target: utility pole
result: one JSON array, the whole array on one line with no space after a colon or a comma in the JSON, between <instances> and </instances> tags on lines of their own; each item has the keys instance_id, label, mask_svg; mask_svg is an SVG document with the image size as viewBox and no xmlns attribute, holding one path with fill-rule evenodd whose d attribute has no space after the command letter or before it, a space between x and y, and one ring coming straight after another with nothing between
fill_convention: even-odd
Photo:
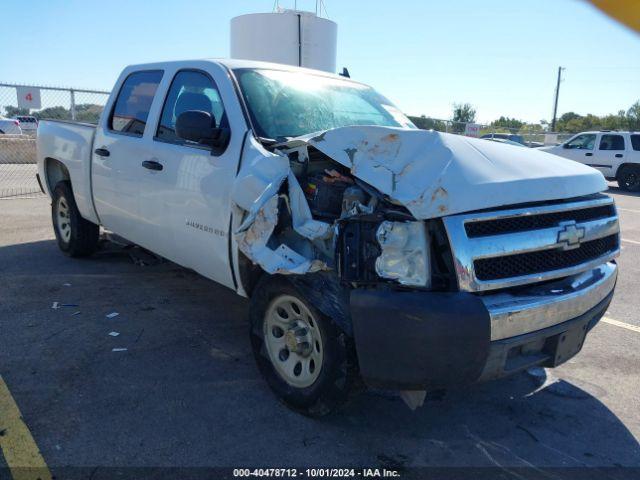
<instances>
[{"instance_id":1,"label":"utility pole","mask_svg":"<svg viewBox=\"0 0 640 480\"><path fill-rule=\"evenodd\" d=\"M557 80L557 84L555 94L553 117L551 125L551 132L555 132L556 124L557 111L559 95L561 79L562 70L565 68L559 67L558 70Z\"/></svg>"}]
</instances>

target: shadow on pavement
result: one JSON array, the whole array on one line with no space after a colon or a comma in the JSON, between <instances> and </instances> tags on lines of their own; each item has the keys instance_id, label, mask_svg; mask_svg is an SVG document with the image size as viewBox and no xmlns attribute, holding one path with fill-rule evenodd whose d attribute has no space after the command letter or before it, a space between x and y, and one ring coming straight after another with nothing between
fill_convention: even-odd
<instances>
[{"instance_id":1,"label":"shadow on pavement","mask_svg":"<svg viewBox=\"0 0 640 480\"><path fill-rule=\"evenodd\" d=\"M248 339L247 302L231 291L169 262L138 266L122 251L110 247L91 259L76 260L60 255L53 240L4 246L0 252L0 369L53 472L57 467L89 465L175 467L359 466L404 469L427 466L512 468L640 466L640 445L624 424L608 407L607 378L595 385L576 384L566 379L522 374L504 380L452 391L441 401L429 402L413 413L394 394L368 390L336 415L316 420L297 415L278 403L254 367ZM75 306L52 309L52 301ZM108 319L106 314L118 311L116 318Z\"/></svg>"}]
</instances>

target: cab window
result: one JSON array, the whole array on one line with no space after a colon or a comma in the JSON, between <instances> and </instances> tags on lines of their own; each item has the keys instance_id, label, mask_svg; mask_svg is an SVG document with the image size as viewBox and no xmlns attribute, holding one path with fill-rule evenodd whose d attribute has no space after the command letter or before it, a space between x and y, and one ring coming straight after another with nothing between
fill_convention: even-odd
<instances>
[{"instance_id":1,"label":"cab window","mask_svg":"<svg viewBox=\"0 0 640 480\"><path fill-rule=\"evenodd\" d=\"M210 114L215 126L227 127L227 122L219 92L213 80L205 72L187 70L177 73L173 80L165 101L155 137L156 140L194 146L203 146L201 145L178 137L175 130L176 121L179 115L187 111L194 110L203 111Z\"/></svg>"},{"instance_id":2,"label":"cab window","mask_svg":"<svg viewBox=\"0 0 640 480\"><path fill-rule=\"evenodd\" d=\"M596 134L583 134L579 135L565 144L563 148L570 149L589 150L593 150L596 138Z\"/></svg>"},{"instance_id":3,"label":"cab window","mask_svg":"<svg viewBox=\"0 0 640 480\"><path fill-rule=\"evenodd\" d=\"M599 150L605 150L609 151L620 150L624 150L625 148L624 137L621 135L612 135L608 134L606 135L602 135L599 146Z\"/></svg>"},{"instance_id":4,"label":"cab window","mask_svg":"<svg viewBox=\"0 0 640 480\"><path fill-rule=\"evenodd\" d=\"M141 137L143 135L150 109L158 86L161 80L163 71L141 71L129 75L122 85L114 106L109 122L109 129L113 131Z\"/></svg>"},{"instance_id":5,"label":"cab window","mask_svg":"<svg viewBox=\"0 0 640 480\"><path fill-rule=\"evenodd\" d=\"M640 151L640 134L633 134L630 136L631 140L632 147L634 151Z\"/></svg>"}]
</instances>

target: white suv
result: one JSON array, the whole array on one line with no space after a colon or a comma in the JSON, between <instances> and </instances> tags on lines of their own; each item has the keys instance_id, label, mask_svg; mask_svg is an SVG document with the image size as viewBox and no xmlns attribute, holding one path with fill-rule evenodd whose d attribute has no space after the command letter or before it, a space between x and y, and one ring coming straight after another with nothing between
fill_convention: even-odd
<instances>
[{"instance_id":1,"label":"white suv","mask_svg":"<svg viewBox=\"0 0 640 480\"><path fill-rule=\"evenodd\" d=\"M586 164L599 170L608 180L616 180L621 189L629 191L640 191L640 132L596 131L592 132L584 132L576 135L561 145L550 147L543 147L542 150L573 160Z\"/></svg>"}]
</instances>

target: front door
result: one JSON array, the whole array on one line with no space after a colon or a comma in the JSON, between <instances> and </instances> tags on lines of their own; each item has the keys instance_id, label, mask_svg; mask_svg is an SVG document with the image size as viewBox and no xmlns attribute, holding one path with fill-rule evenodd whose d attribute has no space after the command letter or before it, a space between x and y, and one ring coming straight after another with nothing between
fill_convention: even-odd
<instances>
[{"instance_id":1,"label":"front door","mask_svg":"<svg viewBox=\"0 0 640 480\"><path fill-rule=\"evenodd\" d=\"M596 140L596 133L579 134L570 140L562 146L560 151L557 154L563 157L586 164L591 164L594 160L594 156Z\"/></svg>"},{"instance_id":2,"label":"front door","mask_svg":"<svg viewBox=\"0 0 640 480\"><path fill-rule=\"evenodd\" d=\"M217 85L215 77L221 73L213 65L199 69L188 69L178 70L173 77L161 110L153 140L152 161L156 170L150 169L145 172L141 185L141 213L146 222L154 227L159 234L149 239L151 249L183 266L190 268L222 284L233 287L229 250L231 212L229 199L230 191L238 166L243 131L230 125L224 104L228 99L222 97ZM189 110L205 111L215 119L216 125L231 129L231 138L225 151L213 151L211 147L182 139L177 136L175 128L177 116Z\"/></svg>"}]
</instances>

